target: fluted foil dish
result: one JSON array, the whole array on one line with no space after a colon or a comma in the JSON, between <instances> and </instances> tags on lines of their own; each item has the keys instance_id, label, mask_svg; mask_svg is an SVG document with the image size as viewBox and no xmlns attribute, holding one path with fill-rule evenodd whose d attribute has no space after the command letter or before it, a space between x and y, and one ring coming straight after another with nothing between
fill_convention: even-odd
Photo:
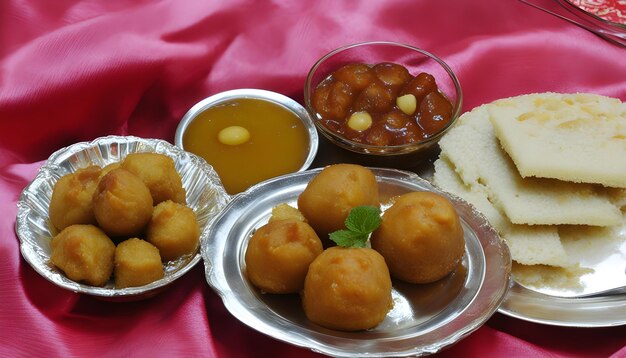
<instances>
[{"instance_id":1,"label":"fluted foil dish","mask_svg":"<svg viewBox=\"0 0 626 358\"><path fill-rule=\"evenodd\" d=\"M201 254L197 252L166 263L164 269L165 273L164 278L140 287L116 288L112 280L103 287L97 287L73 281L68 278L50 262L51 251L50 242L55 230L49 221L49 206L54 185L60 177L90 165L104 166L121 160L131 153L140 152L154 152L167 155L174 160L176 169L181 176L183 186L186 190L188 206L195 212L200 226L202 241L215 217L227 203L230 197L226 193L216 172L204 159L183 150L165 141L156 139L145 139L129 136L106 136L90 142L80 142L59 150L52 154L39 170L35 178L23 191L17 205L16 233L20 241L20 250L23 257L38 273L51 282L63 288L74 292L116 301L143 299L155 295L186 273L201 260Z\"/></svg>"},{"instance_id":2,"label":"fluted foil dish","mask_svg":"<svg viewBox=\"0 0 626 358\"><path fill-rule=\"evenodd\" d=\"M252 233L267 222L274 206L284 203L297 207L297 198L309 182L321 169L290 174L262 182L235 196L217 217L201 247L207 281L222 298L227 309L243 323L260 332L282 341L335 357L369 356L367 357L418 356L435 353L457 342L480 327L497 309L508 291L511 267L511 260L508 248L495 231L475 208L461 199L438 189L414 173L390 169L372 168L378 182L381 201L412 191L429 191L441 194L451 200L461 219L465 238L465 252L462 262L455 271L443 279L431 284L415 285L394 280L392 295L394 306L383 322L373 329L355 332L344 332L324 328L307 320L298 295L281 295L263 294L250 283L245 274L245 252Z\"/></svg>"}]
</instances>

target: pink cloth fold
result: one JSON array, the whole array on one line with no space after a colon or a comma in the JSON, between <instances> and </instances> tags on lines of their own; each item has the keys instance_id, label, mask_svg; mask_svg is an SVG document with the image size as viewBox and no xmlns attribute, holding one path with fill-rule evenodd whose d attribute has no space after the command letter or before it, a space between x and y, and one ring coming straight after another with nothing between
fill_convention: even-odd
<instances>
[{"instance_id":1,"label":"pink cloth fold","mask_svg":"<svg viewBox=\"0 0 626 358\"><path fill-rule=\"evenodd\" d=\"M259 88L280 92L302 103L304 81L310 67L326 52L346 44L375 40L395 41L421 47L443 58L458 75L464 92L464 111L496 99L531 92L592 92L626 100L626 51L566 22L512 0L372 1L248 1L208 2L187 0L133 1L60 0L54 1L10 0L0 4L0 234L0 356L157 356L209 356L232 357L263 356L319 356L314 352L274 340L234 319L206 282L201 264L156 297L141 302L111 303L61 290L37 274L21 257L14 229L19 195L51 152L70 144L112 134L166 139L172 143L178 121L194 103L212 94L234 88ZM557 357L626 357L626 328L620 327L590 329L544 326L496 314L485 325L455 345L437 355L444 357L548 356Z\"/></svg>"}]
</instances>

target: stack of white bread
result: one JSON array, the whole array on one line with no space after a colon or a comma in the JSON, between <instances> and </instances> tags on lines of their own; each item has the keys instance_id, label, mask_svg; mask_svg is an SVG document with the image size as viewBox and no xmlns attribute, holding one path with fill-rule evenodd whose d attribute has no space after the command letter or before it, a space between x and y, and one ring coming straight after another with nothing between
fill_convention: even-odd
<instances>
[{"instance_id":1,"label":"stack of white bread","mask_svg":"<svg viewBox=\"0 0 626 358\"><path fill-rule=\"evenodd\" d=\"M440 141L441 155L435 163L434 184L465 199L481 211L509 246L514 261L522 265L544 265L564 268L579 269L579 259L586 248L598 243L624 240L624 214L621 209L626 206L626 104L617 99L591 94L539 93L503 99L476 108L462 115L456 124Z\"/></svg>"}]
</instances>

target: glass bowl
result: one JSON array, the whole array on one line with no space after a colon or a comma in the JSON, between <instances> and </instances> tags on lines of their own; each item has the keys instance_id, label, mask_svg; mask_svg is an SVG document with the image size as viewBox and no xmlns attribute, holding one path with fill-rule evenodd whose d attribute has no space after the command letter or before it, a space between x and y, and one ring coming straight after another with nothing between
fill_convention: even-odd
<instances>
[{"instance_id":1,"label":"glass bowl","mask_svg":"<svg viewBox=\"0 0 626 358\"><path fill-rule=\"evenodd\" d=\"M422 49L404 44L389 42L364 42L350 45L336 49L325 55L314 64L307 76L304 88L304 97L306 108L314 119L315 124L321 134L335 145L353 152L371 155L386 156L420 152L430 147L437 142L446 131L451 128L461 113L462 101L462 91L459 81L450 67L440 58ZM354 63L362 63L371 65L387 62L403 65L413 77L422 72L428 73L434 76L440 93L444 95L452 104L452 113L450 121L442 128L423 139L408 144L380 146L364 144L346 138L326 127L321 121L321 116L315 109L312 102L313 95L317 86L336 70L347 64Z\"/></svg>"}]
</instances>

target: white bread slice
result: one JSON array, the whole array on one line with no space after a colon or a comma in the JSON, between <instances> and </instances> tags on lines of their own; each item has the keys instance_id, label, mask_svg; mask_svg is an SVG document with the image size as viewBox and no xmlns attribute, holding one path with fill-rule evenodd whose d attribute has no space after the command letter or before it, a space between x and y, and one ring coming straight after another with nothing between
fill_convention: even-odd
<instances>
[{"instance_id":1,"label":"white bread slice","mask_svg":"<svg viewBox=\"0 0 626 358\"><path fill-rule=\"evenodd\" d=\"M626 188L626 104L617 99L593 94L575 94L541 93L520 96L495 102L489 106L490 118L496 134L506 152L510 155L522 177L536 177L553 178L573 182L595 183L613 187Z\"/></svg>"},{"instance_id":2,"label":"white bread slice","mask_svg":"<svg viewBox=\"0 0 626 358\"><path fill-rule=\"evenodd\" d=\"M553 179L533 178L522 178L511 160L500 146L489 119L489 109L493 104L481 106L463 114L458 122L439 142L442 154L449 159L465 184L473 187L480 184L487 188L489 200L502 210L511 222L515 224L544 225L577 224L600 226L610 226L618 224L621 219L620 209L611 203L604 188L589 184L571 183Z\"/></svg>"},{"instance_id":3,"label":"white bread slice","mask_svg":"<svg viewBox=\"0 0 626 358\"><path fill-rule=\"evenodd\" d=\"M473 187L466 185L455 171L453 164L442 154L434 163L433 183L445 191L449 192L458 196L470 203L484 215L491 225L501 234L507 229L511 222L488 200L487 189L481 185L477 185Z\"/></svg>"},{"instance_id":4,"label":"white bread slice","mask_svg":"<svg viewBox=\"0 0 626 358\"><path fill-rule=\"evenodd\" d=\"M513 260L523 265L535 265L540 264L553 266L566 267L570 265L570 261L560 241L557 231L557 227L551 226L539 226L517 225L511 224L505 216L488 200L486 192L478 185L471 188L463 183L460 177L456 174L452 165L445 157L441 157L434 162L435 171L433 177L433 183L442 189L458 196L475 206L487 219L505 241L509 247Z\"/></svg>"}]
</instances>

